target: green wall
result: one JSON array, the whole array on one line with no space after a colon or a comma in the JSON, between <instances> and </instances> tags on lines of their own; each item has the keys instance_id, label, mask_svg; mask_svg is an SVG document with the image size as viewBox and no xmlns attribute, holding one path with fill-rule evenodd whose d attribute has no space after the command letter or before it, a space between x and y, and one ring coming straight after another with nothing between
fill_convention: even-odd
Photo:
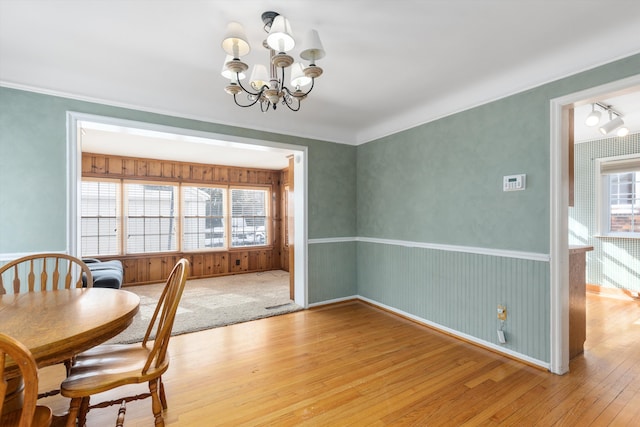
<instances>
[{"instance_id":1,"label":"green wall","mask_svg":"<svg viewBox=\"0 0 640 427\"><path fill-rule=\"evenodd\" d=\"M550 251L550 101L555 98L637 74L640 70L640 54L553 82L359 146L357 156L358 266L358 292L361 296L497 346L496 308L499 303L507 306L507 349L545 363L549 361L549 313L550 283L548 255ZM528 175L526 191L502 192L502 176L520 173ZM474 255L479 250L490 255Z\"/></svg>"},{"instance_id":2,"label":"green wall","mask_svg":"<svg viewBox=\"0 0 640 427\"><path fill-rule=\"evenodd\" d=\"M356 147L231 127L9 89L0 87L0 253L65 250L66 111L73 111L299 145L309 146L308 238L321 239L309 245L309 303L314 303L356 295L485 342L495 343L496 304L506 304L508 311L506 349L537 361L549 362L549 278L550 188L549 113L550 99L634 75L640 71L639 54ZM527 173L527 191L506 193L501 191L502 175ZM497 254L470 253L467 248L476 248Z\"/></svg>"},{"instance_id":3,"label":"green wall","mask_svg":"<svg viewBox=\"0 0 640 427\"><path fill-rule=\"evenodd\" d=\"M354 236L356 232L356 179L355 172L356 148L352 146L257 131L150 113L0 87L0 254L66 250L66 211L68 204L66 190L67 168L67 112L71 111L209 132L298 145L308 147L308 238L320 238ZM355 288L355 252L343 251L334 257L352 256L351 260L324 258L327 265L317 265L314 258L309 259L309 270L318 272L309 284L309 293L323 299L353 295ZM342 274L350 280L337 282L323 277L322 271ZM347 271L337 272L334 267L342 265Z\"/></svg>"}]
</instances>

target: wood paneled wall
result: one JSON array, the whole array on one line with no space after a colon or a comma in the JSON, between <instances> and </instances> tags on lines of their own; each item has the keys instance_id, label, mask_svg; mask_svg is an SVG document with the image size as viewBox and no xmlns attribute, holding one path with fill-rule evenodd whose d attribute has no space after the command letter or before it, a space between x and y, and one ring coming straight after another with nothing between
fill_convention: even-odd
<instances>
[{"instance_id":1,"label":"wood paneled wall","mask_svg":"<svg viewBox=\"0 0 640 427\"><path fill-rule=\"evenodd\" d=\"M284 187L282 183L287 171L280 171L202 164L196 164L173 161L126 157L89 153L82 153L82 177L173 182L196 184L247 185L266 186L271 187L271 241L269 245L261 247L224 250L189 252L179 252L101 257L104 260L118 259L124 263L124 285L134 285L163 282L179 258L186 257L191 263L191 271L190 278L201 278L260 271L265 271L282 268L287 259L283 245L283 225L286 212L282 212Z\"/></svg>"}]
</instances>

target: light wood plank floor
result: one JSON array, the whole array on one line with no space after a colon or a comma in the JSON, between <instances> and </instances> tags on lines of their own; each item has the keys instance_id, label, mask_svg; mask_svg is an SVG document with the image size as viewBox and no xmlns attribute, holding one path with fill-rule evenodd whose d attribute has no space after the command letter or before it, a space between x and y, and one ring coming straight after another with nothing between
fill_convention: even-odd
<instances>
[{"instance_id":1,"label":"light wood plank floor","mask_svg":"<svg viewBox=\"0 0 640 427\"><path fill-rule=\"evenodd\" d=\"M466 343L359 302L352 302L195 333L173 337L170 346L171 366L165 377L169 408L165 413L166 426L381 426L385 425L440 426L475 425L554 426L635 426L640 425L640 311L638 301L588 295L588 335L585 354L572 360L570 374L557 376ZM129 427L153 425L149 399L128 403L125 425ZM118 406L89 412L87 427L115 426ZM62 374L55 367L41 370L42 389L49 389ZM58 413L65 411L69 402L60 395L43 400ZM119 397L112 392L94 397L91 402ZM147 389L145 385L133 389L133 393Z\"/></svg>"}]
</instances>

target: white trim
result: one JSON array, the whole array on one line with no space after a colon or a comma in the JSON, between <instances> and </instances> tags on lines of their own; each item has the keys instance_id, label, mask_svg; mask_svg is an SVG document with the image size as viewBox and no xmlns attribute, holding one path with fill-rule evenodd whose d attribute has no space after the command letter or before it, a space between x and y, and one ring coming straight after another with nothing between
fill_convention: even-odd
<instances>
[{"instance_id":1,"label":"white trim","mask_svg":"<svg viewBox=\"0 0 640 427\"><path fill-rule=\"evenodd\" d=\"M68 254L80 258L80 235L78 232L78 219L80 215L80 207L78 201L78 195L80 191L81 163L81 147L78 142L77 133L77 121L70 112L67 112L66 118L67 134L66 154L67 162L67 169L66 174L67 178L66 189L66 194L68 202L66 207L67 227L67 235L66 250Z\"/></svg>"},{"instance_id":2,"label":"white trim","mask_svg":"<svg viewBox=\"0 0 640 427\"><path fill-rule=\"evenodd\" d=\"M329 300L310 305L310 307L315 307L322 306L354 299L360 300L398 315L412 320L416 322L453 336L479 345L492 350L509 356L532 365L538 366L547 370L551 367L545 362L514 351L495 344L444 326L439 324L414 315L368 298L358 295L355 296L347 297Z\"/></svg>"},{"instance_id":3,"label":"white trim","mask_svg":"<svg viewBox=\"0 0 640 427\"><path fill-rule=\"evenodd\" d=\"M67 111L67 154L70 158L68 165L68 181L67 188L69 203L67 215L68 239L67 246L80 252L78 229L79 209L78 198L81 174L81 143L77 134L78 122L85 121L116 126L147 130L228 142L232 143L256 145L289 150L294 153L296 165L294 169L294 189L302 189L294 192L295 221L294 226L294 259L295 265L294 276L294 300L296 304L306 308L308 304L308 251L306 243L308 232L308 147L263 140L254 139L184 128L97 115ZM76 191L70 191L75 184Z\"/></svg>"},{"instance_id":4,"label":"white trim","mask_svg":"<svg viewBox=\"0 0 640 427\"><path fill-rule=\"evenodd\" d=\"M358 238L356 237L335 237L333 238L323 238L309 239L308 242L310 244L318 244L335 243L354 242L358 240Z\"/></svg>"},{"instance_id":5,"label":"white trim","mask_svg":"<svg viewBox=\"0 0 640 427\"><path fill-rule=\"evenodd\" d=\"M441 244L377 238L365 237L336 237L334 238L325 238L309 239L307 243L312 244L341 243L354 241L389 245L414 248L432 249L453 252L470 253L484 255L511 258L545 262L550 262L550 256L547 254L498 249Z\"/></svg>"},{"instance_id":6,"label":"white trim","mask_svg":"<svg viewBox=\"0 0 640 427\"><path fill-rule=\"evenodd\" d=\"M547 262L550 260L549 255L545 254L509 250L489 248L473 247L453 245L419 242L399 240L364 237L356 237L355 240L362 242L384 244L397 246L439 250L453 252L469 253L492 256Z\"/></svg>"},{"instance_id":7,"label":"white trim","mask_svg":"<svg viewBox=\"0 0 640 427\"><path fill-rule=\"evenodd\" d=\"M640 73L627 78L550 100L550 256L550 371L557 374L563 374L569 371L568 308L568 278L569 274L568 259L568 161L567 137L563 131L568 128L567 112L563 107L571 107L590 102L619 93L640 89Z\"/></svg>"}]
</instances>

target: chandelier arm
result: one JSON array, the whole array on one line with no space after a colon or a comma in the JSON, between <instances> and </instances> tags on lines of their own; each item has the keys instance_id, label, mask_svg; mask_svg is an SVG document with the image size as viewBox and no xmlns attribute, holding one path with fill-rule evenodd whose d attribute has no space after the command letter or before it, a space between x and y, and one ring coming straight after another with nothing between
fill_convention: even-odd
<instances>
[{"instance_id":1,"label":"chandelier arm","mask_svg":"<svg viewBox=\"0 0 640 427\"><path fill-rule=\"evenodd\" d=\"M242 90L247 93L253 96L257 96L259 99L265 89L267 89L269 88L265 85L263 85L258 93L254 93L246 89L242 84L239 77L239 73L235 73L237 74L237 82Z\"/></svg>"},{"instance_id":2,"label":"chandelier arm","mask_svg":"<svg viewBox=\"0 0 640 427\"><path fill-rule=\"evenodd\" d=\"M237 99L237 94L234 94L233 96L235 104L241 107L245 108L250 107L256 104L260 99L259 95L254 101L249 104L245 105L239 103Z\"/></svg>"},{"instance_id":3,"label":"chandelier arm","mask_svg":"<svg viewBox=\"0 0 640 427\"><path fill-rule=\"evenodd\" d=\"M290 110L295 112L300 110L301 105L300 100L294 97L289 98L290 100L291 98L296 99L297 103L297 107L295 108L294 108L290 105L294 102L293 101L292 99L291 102L287 102L286 98L287 97L283 98L283 104L285 104ZM289 92L288 88L287 91L288 92Z\"/></svg>"},{"instance_id":4,"label":"chandelier arm","mask_svg":"<svg viewBox=\"0 0 640 427\"><path fill-rule=\"evenodd\" d=\"M312 78L312 82L311 86L307 92L303 94L305 95L304 96L308 95L313 89L314 87L315 82L315 78Z\"/></svg>"},{"instance_id":5,"label":"chandelier arm","mask_svg":"<svg viewBox=\"0 0 640 427\"><path fill-rule=\"evenodd\" d=\"M312 78L312 82L311 86L308 91L302 94L302 96L306 96L307 95L312 91L314 87L315 80L316 79ZM290 89L287 89L289 88L283 86L283 91L286 91L289 95L294 96Z\"/></svg>"},{"instance_id":6,"label":"chandelier arm","mask_svg":"<svg viewBox=\"0 0 640 427\"><path fill-rule=\"evenodd\" d=\"M265 102L261 102L260 104L260 108L263 113L268 111L271 104L271 102L269 101Z\"/></svg>"}]
</instances>

